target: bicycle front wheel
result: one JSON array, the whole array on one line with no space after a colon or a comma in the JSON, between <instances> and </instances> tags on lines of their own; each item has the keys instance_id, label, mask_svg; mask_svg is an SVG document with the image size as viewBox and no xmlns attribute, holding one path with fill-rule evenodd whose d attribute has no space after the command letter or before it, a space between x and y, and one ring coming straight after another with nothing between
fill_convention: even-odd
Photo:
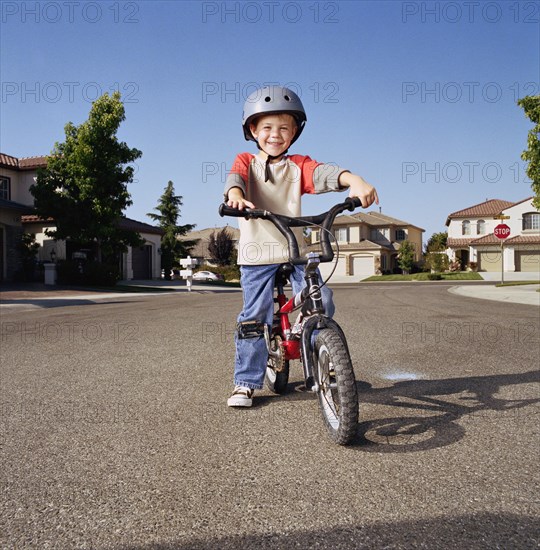
<instances>
[{"instance_id":1,"label":"bicycle front wheel","mask_svg":"<svg viewBox=\"0 0 540 550\"><path fill-rule=\"evenodd\" d=\"M320 331L315 339L314 360L314 374L316 383L318 387L317 393L322 416L328 432L332 440L337 444L346 445L352 442L356 435L358 422L358 396L355 377L347 346L340 335L334 330L327 328Z\"/></svg>"}]
</instances>

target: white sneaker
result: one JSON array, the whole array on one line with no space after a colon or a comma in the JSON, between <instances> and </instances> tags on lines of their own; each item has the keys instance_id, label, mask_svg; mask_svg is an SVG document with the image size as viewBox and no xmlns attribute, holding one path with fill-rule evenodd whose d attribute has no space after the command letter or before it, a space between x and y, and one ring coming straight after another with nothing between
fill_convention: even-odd
<instances>
[{"instance_id":1,"label":"white sneaker","mask_svg":"<svg viewBox=\"0 0 540 550\"><path fill-rule=\"evenodd\" d=\"M250 388L242 386L236 386L232 395L227 402L228 407L252 407L252 398L254 390Z\"/></svg>"}]
</instances>

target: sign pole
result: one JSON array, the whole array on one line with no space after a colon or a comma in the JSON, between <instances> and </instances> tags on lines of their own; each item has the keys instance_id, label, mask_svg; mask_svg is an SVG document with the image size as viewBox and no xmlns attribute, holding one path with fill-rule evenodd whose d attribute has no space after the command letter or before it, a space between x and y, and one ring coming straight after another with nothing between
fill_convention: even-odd
<instances>
[{"instance_id":1,"label":"sign pole","mask_svg":"<svg viewBox=\"0 0 540 550\"><path fill-rule=\"evenodd\" d=\"M510 227L503 223L497 225L494 229L493 233L495 237L499 238L501 242L501 248L500 246L501 254L501 285L504 284L504 251L503 247L504 241L510 234ZM508 219L510 216L501 217L503 216L496 216L495 219Z\"/></svg>"},{"instance_id":2,"label":"sign pole","mask_svg":"<svg viewBox=\"0 0 540 550\"><path fill-rule=\"evenodd\" d=\"M503 246L504 240L501 240L501 285L504 285L504 255Z\"/></svg>"}]
</instances>

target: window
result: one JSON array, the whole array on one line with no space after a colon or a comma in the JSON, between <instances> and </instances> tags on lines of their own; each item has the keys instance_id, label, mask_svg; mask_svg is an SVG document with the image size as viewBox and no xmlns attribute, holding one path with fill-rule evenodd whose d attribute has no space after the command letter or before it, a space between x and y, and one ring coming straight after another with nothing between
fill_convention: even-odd
<instances>
[{"instance_id":1,"label":"window","mask_svg":"<svg viewBox=\"0 0 540 550\"><path fill-rule=\"evenodd\" d=\"M486 233L486 222L483 220L478 220L477 225L477 233L478 235L482 235Z\"/></svg>"},{"instance_id":2,"label":"window","mask_svg":"<svg viewBox=\"0 0 540 550\"><path fill-rule=\"evenodd\" d=\"M372 229L371 232L370 240L375 241L388 241L389 239L390 233L390 229L388 228L381 228L377 229Z\"/></svg>"},{"instance_id":3,"label":"window","mask_svg":"<svg viewBox=\"0 0 540 550\"><path fill-rule=\"evenodd\" d=\"M465 219L462 223L462 235L469 235L471 234L470 221L466 220Z\"/></svg>"},{"instance_id":4,"label":"window","mask_svg":"<svg viewBox=\"0 0 540 550\"><path fill-rule=\"evenodd\" d=\"M396 241L401 241L406 240L407 237L404 229L397 229L396 232Z\"/></svg>"},{"instance_id":5,"label":"window","mask_svg":"<svg viewBox=\"0 0 540 550\"><path fill-rule=\"evenodd\" d=\"M0 199L9 200L11 200L10 178L4 176L0 176Z\"/></svg>"},{"instance_id":6,"label":"window","mask_svg":"<svg viewBox=\"0 0 540 550\"><path fill-rule=\"evenodd\" d=\"M348 228L336 228L334 231L334 235L337 241L340 242L348 242Z\"/></svg>"},{"instance_id":7,"label":"window","mask_svg":"<svg viewBox=\"0 0 540 550\"><path fill-rule=\"evenodd\" d=\"M527 213L523 215L523 230L540 230L540 213Z\"/></svg>"}]
</instances>

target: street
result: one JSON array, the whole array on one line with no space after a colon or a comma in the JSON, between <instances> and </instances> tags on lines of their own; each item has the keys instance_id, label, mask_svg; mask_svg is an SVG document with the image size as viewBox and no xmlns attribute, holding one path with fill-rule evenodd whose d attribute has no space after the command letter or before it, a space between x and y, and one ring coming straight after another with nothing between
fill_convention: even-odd
<instances>
[{"instance_id":1,"label":"street","mask_svg":"<svg viewBox=\"0 0 540 550\"><path fill-rule=\"evenodd\" d=\"M0 453L1 461L0 548L110 549L277 548L538 548L539 536L540 315L536 306L481 300L449 293L450 284L375 284L335 287L336 319L347 335L359 388L360 418L357 441L350 447L335 446L326 435L315 395L302 391L301 364L293 363L288 395L275 397L265 389L256 393L252 410L233 410L225 407L232 388L235 318L241 307L241 293L235 289L103 298L98 303L82 300L71 306L51 302L38 308L2 309Z\"/></svg>"}]
</instances>

